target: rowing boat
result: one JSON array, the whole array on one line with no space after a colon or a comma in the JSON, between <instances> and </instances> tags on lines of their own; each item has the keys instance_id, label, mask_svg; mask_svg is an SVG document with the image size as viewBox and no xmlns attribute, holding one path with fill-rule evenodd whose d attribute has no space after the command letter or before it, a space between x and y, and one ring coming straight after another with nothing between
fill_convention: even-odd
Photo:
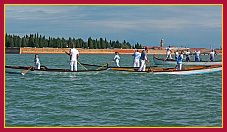
<instances>
[{"instance_id":1,"label":"rowing boat","mask_svg":"<svg viewBox=\"0 0 227 132\"><path fill-rule=\"evenodd\" d=\"M108 67L102 67L97 69L87 70L83 70L71 71L68 69L60 69L52 68L48 68L45 66L41 66L40 69L35 69L35 67L29 66L5 66L5 68L15 69L28 70L33 71L37 71L52 72L86 72L99 71L103 71L108 69Z\"/></svg>"},{"instance_id":2,"label":"rowing boat","mask_svg":"<svg viewBox=\"0 0 227 132\"><path fill-rule=\"evenodd\" d=\"M85 70L71 71L68 69L56 69L48 68L45 66L41 66L41 68L39 70L34 68L35 67L27 66L5 66L5 68L16 69L26 70L35 71L53 72L86 72L97 71L101 71L105 70L110 69L114 71L119 71L136 72L145 73L162 74L178 74L182 75L199 74L208 73L212 72L221 71L222 69L222 65L209 65L207 66L193 66L183 67L182 70L176 70L176 68L164 68L153 66L146 68L147 69L143 72L144 71L138 71L139 68L137 67L101 67L95 70Z\"/></svg>"},{"instance_id":3,"label":"rowing boat","mask_svg":"<svg viewBox=\"0 0 227 132\"><path fill-rule=\"evenodd\" d=\"M188 62L183 62L183 65L202 65L206 66L211 65L222 65L222 62L220 61L212 61L214 62L210 61L200 61L198 62L192 61ZM166 59L159 58L155 55L153 55L153 59L155 64L158 65L167 65L165 64L170 65L176 65L176 60L174 59L170 59L164 60Z\"/></svg>"},{"instance_id":4,"label":"rowing boat","mask_svg":"<svg viewBox=\"0 0 227 132\"><path fill-rule=\"evenodd\" d=\"M207 66L191 66L183 67L182 70L176 70L176 68L168 68L154 67L145 68L147 69L144 71L138 71L138 68L132 68L116 67L112 67L111 70L115 71L119 71L136 72L140 72L144 73L144 72L156 74L172 74L183 75L200 74L215 72L223 70L222 69L222 65L211 65Z\"/></svg>"}]
</instances>

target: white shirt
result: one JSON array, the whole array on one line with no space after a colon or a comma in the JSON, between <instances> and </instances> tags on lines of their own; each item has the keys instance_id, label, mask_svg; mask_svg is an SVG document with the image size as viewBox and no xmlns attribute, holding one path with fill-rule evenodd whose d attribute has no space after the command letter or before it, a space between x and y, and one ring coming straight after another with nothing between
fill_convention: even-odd
<instances>
[{"instance_id":1,"label":"white shirt","mask_svg":"<svg viewBox=\"0 0 227 132\"><path fill-rule=\"evenodd\" d=\"M190 55L190 52L188 51L184 54L189 55Z\"/></svg>"},{"instance_id":2,"label":"white shirt","mask_svg":"<svg viewBox=\"0 0 227 132\"><path fill-rule=\"evenodd\" d=\"M70 50L71 54L71 61L77 61L77 55L79 55L79 51L76 49L74 48Z\"/></svg>"},{"instance_id":3,"label":"white shirt","mask_svg":"<svg viewBox=\"0 0 227 132\"><path fill-rule=\"evenodd\" d=\"M120 56L119 55L115 55L114 58L114 60L120 60Z\"/></svg>"},{"instance_id":4,"label":"white shirt","mask_svg":"<svg viewBox=\"0 0 227 132\"><path fill-rule=\"evenodd\" d=\"M200 53L200 51L195 51L195 56L198 57L199 57Z\"/></svg>"},{"instance_id":5,"label":"white shirt","mask_svg":"<svg viewBox=\"0 0 227 132\"><path fill-rule=\"evenodd\" d=\"M35 58L34 61L35 64L39 64L40 63L39 58Z\"/></svg>"},{"instance_id":6,"label":"white shirt","mask_svg":"<svg viewBox=\"0 0 227 132\"><path fill-rule=\"evenodd\" d=\"M133 54L135 60L136 59L140 59L141 55L141 53L137 52L136 52Z\"/></svg>"},{"instance_id":7,"label":"white shirt","mask_svg":"<svg viewBox=\"0 0 227 132\"><path fill-rule=\"evenodd\" d=\"M166 50L166 54L169 55L171 54L171 48L167 47Z\"/></svg>"},{"instance_id":8,"label":"white shirt","mask_svg":"<svg viewBox=\"0 0 227 132\"><path fill-rule=\"evenodd\" d=\"M210 52L210 56L214 58L215 52Z\"/></svg>"}]
</instances>

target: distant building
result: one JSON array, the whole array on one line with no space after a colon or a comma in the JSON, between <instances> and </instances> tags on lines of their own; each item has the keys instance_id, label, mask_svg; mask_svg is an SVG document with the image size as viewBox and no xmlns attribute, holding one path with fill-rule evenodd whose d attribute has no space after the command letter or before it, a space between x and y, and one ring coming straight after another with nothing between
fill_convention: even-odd
<instances>
[{"instance_id":1,"label":"distant building","mask_svg":"<svg viewBox=\"0 0 227 132\"><path fill-rule=\"evenodd\" d=\"M163 48L164 46L164 39L161 39L160 43L160 47Z\"/></svg>"}]
</instances>

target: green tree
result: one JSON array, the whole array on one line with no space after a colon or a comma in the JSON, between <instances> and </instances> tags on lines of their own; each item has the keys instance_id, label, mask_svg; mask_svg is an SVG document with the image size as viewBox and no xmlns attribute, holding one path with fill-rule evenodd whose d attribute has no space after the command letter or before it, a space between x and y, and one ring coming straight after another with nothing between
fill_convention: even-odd
<instances>
[{"instance_id":1,"label":"green tree","mask_svg":"<svg viewBox=\"0 0 227 132\"><path fill-rule=\"evenodd\" d=\"M49 35L48 39L41 35L37 32L38 33L26 35L22 37L12 34L13 35L9 34L6 33L5 38L5 46L8 47L51 47L60 48L67 47L71 47L75 46L77 48L84 48L97 49L116 48L130 48L134 47L140 49L138 48L142 48L142 45L138 43L137 43L133 46L131 46L131 44L125 40L122 41L124 42L119 42L118 40L114 41L115 40L109 40L109 43L108 40L105 38L104 40L101 36L99 39L95 39L93 40L90 36L87 40L87 42L86 42L81 38L77 38L79 39L69 37L68 39L63 38L56 37L58 38L50 37Z\"/></svg>"},{"instance_id":2,"label":"green tree","mask_svg":"<svg viewBox=\"0 0 227 132\"><path fill-rule=\"evenodd\" d=\"M91 37L89 37L88 40L88 47L89 49L93 49L94 48L93 41Z\"/></svg>"}]
</instances>

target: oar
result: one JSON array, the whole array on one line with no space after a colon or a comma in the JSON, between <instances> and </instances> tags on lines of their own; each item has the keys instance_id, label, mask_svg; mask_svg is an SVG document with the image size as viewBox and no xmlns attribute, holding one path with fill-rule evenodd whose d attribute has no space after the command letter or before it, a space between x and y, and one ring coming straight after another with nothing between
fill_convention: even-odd
<instances>
[{"instance_id":1,"label":"oar","mask_svg":"<svg viewBox=\"0 0 227 132\"><path fill-rule=\"evenodd\" d=\"M206 63L205 61L205 65L210 62L211 62L210 58Z\"/></svg>"},{"instance_id":2,"label":"oar","mask_svg":"<svg viewBox=\"0 0 227 132\"><path fill-rule=\"evenodd\" d=\"M109 64L114 62L115 61L112 61L108 62L104 64L100 67L95 70L99 70L105 66L108 66Z\"/></svg>"},{"instance_id":3,"label":"oar","mask_svg":"<svg viewBox=\"0 0 227 132\"><path fill-rule=\"evenodd\" d=\"M70 56L70 61L71 59L72 56L70 55L71 54L66 51L67 50L62 49L65 53L66 54Z\"/></svg>"},{"instance_id":4,"label":"oar","mask_svg":"<svg viewBox=\"0 0 227 132\"><path fill-rule=\"evenodd\" d=\"M87 68L82 65L79 61L77 61L79 65L80 64L85 70L89 70Z\"/></svg>"},{"instance_id":5,"label":"oar","mask_svg":"<svg viewBox=\"0 0 227 132\"><path fill-rule=\"evenodd\" d=\"M22 72L20 73L23 75L24 75L33 68L32 65L29 69L25 70Z\"/></svg>"},{"instance_id":6,"label":"oar","mask_svg":"<svg viewBox=\"0 0 227 132\"><path fill-rule=\"evenodd\" d=\"M147 62L149 66L148 69L148 71L151 71L151 64L149 60L149 58Z\"/></svg>"},{"instance_id":7,"label":"oar","mask_svg":"<svg viewBox=\"0 0 227 132\"><path fill-rule=\"evenodd\" d=\"M66 50L62 49L67 55L70 55Z\"/></svg>"}]
</instances>

